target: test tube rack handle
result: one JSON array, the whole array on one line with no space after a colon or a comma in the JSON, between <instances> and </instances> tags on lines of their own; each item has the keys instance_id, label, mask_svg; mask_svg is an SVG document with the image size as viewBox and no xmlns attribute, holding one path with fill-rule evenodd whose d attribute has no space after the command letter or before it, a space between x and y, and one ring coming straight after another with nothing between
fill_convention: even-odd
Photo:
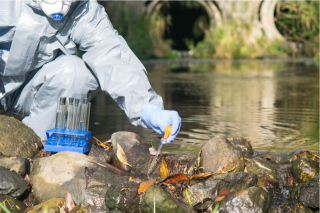
<instances>
[{"instance_id":1,"label":"test tube rack handle","mask_svg":"<svg viewBox=\"0 0 320 213\"><path fill-rule=\"evenodd\" d=\"M89 141L89 140L91 136L91 131L68 130L64 129L59 129L55 128L46 131L47 141L44 147L44 151L58 152L67 151L71 151L81 153L85 153L89 151L91 147Z\"/></svg>"}]
</instances>

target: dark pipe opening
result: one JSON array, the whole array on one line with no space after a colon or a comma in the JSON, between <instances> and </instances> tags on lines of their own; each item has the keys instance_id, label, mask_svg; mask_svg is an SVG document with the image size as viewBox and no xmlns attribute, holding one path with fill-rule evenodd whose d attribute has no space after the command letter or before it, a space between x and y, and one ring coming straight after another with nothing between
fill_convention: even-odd
<instances>
[{"instance_id":1,"label":"dark pipe opening","mask_svg":"<svg viewBox=\"0 0 320 213\"><path fill-rule=\"evenodd\" d=\"M164 37L166 39L172 39L172 48L181 51L188 50L188 43L191 42L195 45L200 41L204 39L205 31L209 26L210 19L204 7L199 3L195 1L183 2L179 2L171 1L163 4L161 11L162 15L166 18L166 23Z\"/></svg>"}]
</instances>

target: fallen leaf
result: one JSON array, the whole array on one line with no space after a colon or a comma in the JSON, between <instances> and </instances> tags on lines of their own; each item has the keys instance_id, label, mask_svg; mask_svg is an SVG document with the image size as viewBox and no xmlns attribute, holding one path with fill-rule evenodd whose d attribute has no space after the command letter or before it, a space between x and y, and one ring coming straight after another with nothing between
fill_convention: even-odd
<instances>
[{"instance_id":1,"label":"fallen leaf","mask_svg":"<svg viewBox=\"0 0 320 213\"><path fill-rule=\"evenodd\" d=\"M156 181L156 179L150 179L150 180L140 183L138 190L138 194L143 193L145 193L147 189L153 185Z\"/></svg>"},{"instance_id":2,"label":"fallen leaf","mask_svg":"<svg viewBox=\"0 0 320 213\"><path fill-rule=\"evenodd\" d=\"M24 178L26 180L29 182L30 186L32 186L32 184L28 175L27 173Z\"/></svg>"},{"instance_id":3,"label":"fallen leaf","mask_svg":"<svg viewBox=\"0 0 320 213\"><path fill-rule=\"evenodd\" d=\"M115 160L112 162L114 162L114 166L124 171L127 171L126 167L125 169L124 167L121 163Z\"/></svg>"},{"instance_id":4,"label":"fallen leaf","mask_svg":"<svg viewBox=\"0 0 320 213\"><path fill-rule=\"evenodd\" d=\"M224 199L225 196L220 196L217 198L217 202L219 202Z\"/></svg>"},{"instance_id":5,"label":"fallen leaf","mask_svg":"<svg viewBox=\"0 0 320 213\"><path fill-rule=\"evenodd\" d=\"M247 168L245 165L244 172L247 173L248 173Z\"/></svg>"},{"instance_id":6,"label":"fallen leaf","mask_svg":"<svg viewBox=\"0 0 320 213\"><path fill-rule=\"evenodd\" d=\"M44 156L46 153L46 151L39 151L40 156L43 157L44 157Z\"/></svg>"},{"instance_id":7,"label":"fallen leaf","mask_svg":"<svg viewBox=\"0 0 320 213\"><path fill-rule=\"evenodd\" d=\"M249 142L248 140L248 145L249 145L252 150L253 148L251 144L251 138Z\"/></svg>"},{"instance_id":8,"label":"fallen leaf","mask_svg":"<svg viewBox=\"0 0 320 213\"><path fill-rule=\"evenodd\" d=\"M131 167L133 167L128 163L127 163L126 159L125 154L122 147L117 143L117 154L116 152L117 157L121 163L122 163Z\"/></svg>"},{"instance_id":9,"label":"fallen leaf","mask_svg":"<svg viewBox=\"0 0 320 213\"><path fill-rule=\"evenodd\" d=\"M82 212L80 211L79 211L81 207L81 204L80 204L76 206L68 213L73 213Z\"/></svg>"},{"instance_id":10,"label":"fallen leaf","mask_svg":"<svg viewBox=\"0 0 320 213\"><path fill-rule=\"evenodd\" d=\"M231 192L227 189L224 190L219 193L219 196L224 196L229 194Z\"/></svg>"},{"instance_id":11,"label":"fallen leaf","mask_svg":"<svg viewBox=\"0 0 320 213\"><path fill-rule=\"evenodd\" d=\"M190 180L195 179L195 180L198 179L203 179L211 176L215 173L211 172L204 172L206 173L202 173L194 175L190 177Z\"/></svg>"},{"instance_id":12,"label":"fallen leaf","mask_svg":"<svg viewBox=\"0 0 320 213\"><path fill-rule=\"evenodd\" d=\"M152 147L150 147L149 150L150 155L156 156L158 152L157 151L157 150Z\"/></svg>"},{"instance_id":13,"label":"fallen leaf","mask_svg":"<svg viewBox=\"0 0 320 213\"><path fill-rule=\"evenodd\" d=\"M75 207L75 204L73 199L71 195L65 187L65 199L66 207L69 212Z\"/></svg>"},{"instance_id":14,"label":"fallen leaf","mask_svg":"<svg viewBox=\"0 0 320 213\"><path fill-rule=\"evenodd\" d=\"M162 157L162 161L160 169L161 174L162 178L167 178L168 176L168 170L166 162L164 158L165 157Z\"/></svg>"},{"instance_id":15,"label":"fallen leaf","mask_svg":"<svg viewBox=\"0 0 320 213\"><path fill-rule=\"evenodd\" d=\"M164 179L165 180L160 181L160 183L163 183L172 184L187 180L188 180L188 178L186 174L173 174L175 175L171 175Z\"/></svg>"},{"instance_id":16,"label":"fallen leaf","mask_svg":"<svg viewBox=\"0 0 320 213\"><path fill-rule=\"evenodd\" d=\"M288 179L288 185L290 188L293 184L293 177L289 172Z\"/></svg>"},{"instance_id":17,"label":"fallen leaf","mask_svg":"<svg viewBox=\"0 0 320 213\"><path fill-rule=\"evenodd\" d=\"M128 181L129 182L138 182L138 183L142 182L142 180L138 178L134 178L130 177Z\"/></svg>"},{"instance_id":18,"label":"fallen leaf","mask_svg":"<svg viewBox=\"0 0 320 213\"><path fill-rule=\"evenodd\" d=\"M271 171L272 170L268 168L259 163L260 162L255 161L256 164L261 168Z\"/></svg>"},{"instance_id":19,"label":"fallen leaf","mask_svg":"<svg viewBox=\"0 0 320 213\"><path fill-rule=\"evenodd\" d=\"M97 172L97 168L89 169L91 168L85 167L85 171L86 183L86 188L84 189L87 189L87 187L93 176L93 174L96 170Z\"/></svg>"},{"instance_id":20,"label":"fallen leaf","mask_svg":"<svg viewBox=\"0 0 320 213\"><path fill-rule=\"evenodd\" d=\"M221 171L221 173L226 173L226 168L224 166Z\"/></svg>"},{"instance_id":21,"label":"fallen leaf","mask_svg":"<svg viewBox=\"0 0 320 213\"><path fill-rule=\"evenodd\" d=\"M93 123L97 126L99 126L101 124L98 122Z\"/></svg>"}]
</instances>

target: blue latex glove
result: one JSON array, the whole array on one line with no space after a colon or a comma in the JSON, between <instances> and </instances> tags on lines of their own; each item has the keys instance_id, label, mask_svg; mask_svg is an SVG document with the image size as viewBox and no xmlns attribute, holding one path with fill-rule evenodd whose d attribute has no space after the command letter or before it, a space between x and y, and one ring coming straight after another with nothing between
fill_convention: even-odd
<instances>
[{"instance_id":1,"label":"blue latex glove","mask_svg":"<svg viewBox=\"0 0 320 213\"><path fill-rule=\"evenodd\" d=\"M181 119L179 115L176 111L167 110L163 110L160 106L150 103L146 103L148 104L145 104L141 112L141 118L145 124L159 134L164 135L165 129L168 126L172 126L171 133L168 138L167 137L166 143L170 144L174 140L178 133L180 129L181 123Z\"/></svg>"}]
</instances>

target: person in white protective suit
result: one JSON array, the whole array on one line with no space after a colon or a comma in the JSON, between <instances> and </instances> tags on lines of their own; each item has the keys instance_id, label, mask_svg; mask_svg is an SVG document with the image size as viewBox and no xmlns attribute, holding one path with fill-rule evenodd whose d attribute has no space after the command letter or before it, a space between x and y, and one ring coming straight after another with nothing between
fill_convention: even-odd
<instances>
[{"instance_id":1,"label":"person in white protective suit","mask_svg":"<svg viewBox=\"0 0 320 213\"><path fill-rule=\"evenodd\" d=\"M0 103L1 109L26 117L21 121L32 128L41 139L45 141L45 131L54 127L55 119L56 103L59 97L67 97L82 98L89 97L100 88L113 99L125 112L132 124L151 128L159 134L164 134L166 126L171 125L172 130L167 142L171 143L178 133L181 125L181 119L176 111L163 110L162 99L152 88L148 80L145 68L130 49L125 41L113 27L103 7L94 0L77 1L71 0L1 0L0 5ZM82 59L74 55L78 49L84 52Z\"/></svg>"}]
</instances>

